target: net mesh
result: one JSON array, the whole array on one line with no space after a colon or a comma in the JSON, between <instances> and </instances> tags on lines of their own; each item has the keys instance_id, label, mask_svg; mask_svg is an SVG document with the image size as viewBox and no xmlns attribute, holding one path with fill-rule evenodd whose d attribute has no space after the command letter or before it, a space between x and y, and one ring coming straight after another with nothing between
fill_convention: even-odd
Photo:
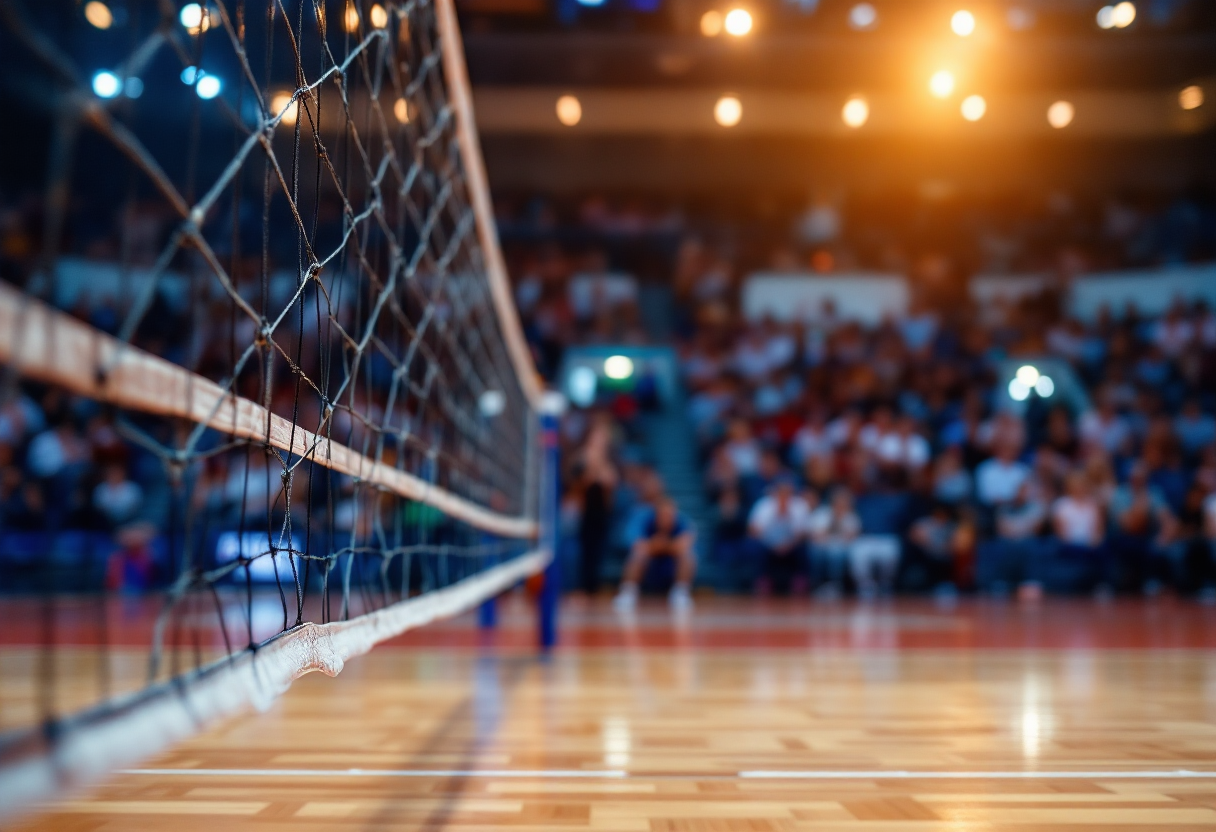
<instances>
[{"instance_id":1,"label":"net mesh","mask_svg":"<svg viewBox=\"0 0 1216 832\"><path fill-rule=\"evenodd\" d=\"M12 585L42 592L23 612L45 646L82 627L103 644L117 636L148 649L142 674L131 674L128 657L89 660L95 687L63 685L61 659L45 651L14 671L38 680L26 717L52 725L76 707L239 655L307 622L347 621L480 574L533 548L537 476L532 395L507 312L471 125L450 75L463 59L434 2L215 1L204 5L130 4L119 28L116 7L103 31L85 7L0 0L0 21L13 48L5 62L46 107L48 174L38 209L39 242L30 256L5 268L16 289L0 294L0 352L5 361L4 408L39 410L46 424L28 443L65 448L66 465L25 474L45 497L33 544L48 547ZM154 602L145 618L119 620L114 598L61 600L62 590L141 589ZM82 504L90 504L95 519L75 529Z\"/></svg>"}]
</instances>

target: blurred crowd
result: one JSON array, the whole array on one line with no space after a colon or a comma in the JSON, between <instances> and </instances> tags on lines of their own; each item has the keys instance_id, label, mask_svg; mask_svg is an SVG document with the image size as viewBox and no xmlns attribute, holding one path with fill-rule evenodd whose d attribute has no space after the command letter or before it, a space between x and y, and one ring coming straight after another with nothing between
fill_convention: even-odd
<instances>
[{"instance_id":1,"label":"blurred crowd","mask_svg":"<svg viewBox=\"0 0 1216 832\"><path fill-rule=\"evenodd\" d=\"M716 508L712 552L719 561L745 563L759 586L838 593L848 584L864 596L906 589L1021 591L1032 595L1046 589L1110 591L1210 588L1216 535L1216 315L1204 305L1179 302L1162 318L1141 318L1132 307L1087 323L1061 316L1056 298L1046 295L983 309L914 303L907 315L867 328L838 318L829 304L807 321L750 321L703 303L681 356L689 395L688 414L704 456L706 492ZM1079 383L1078 395L1012 397L999 369L1018 359L1063 361Z\"/></svg>"}]
</instances>

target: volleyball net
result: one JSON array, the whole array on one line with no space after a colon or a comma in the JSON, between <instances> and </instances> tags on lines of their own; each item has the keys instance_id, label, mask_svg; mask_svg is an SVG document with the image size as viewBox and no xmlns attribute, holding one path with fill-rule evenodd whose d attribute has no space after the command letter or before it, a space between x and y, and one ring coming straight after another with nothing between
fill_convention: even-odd
<instances>
[{"instance_id":1,"label":"volleyball net","mask_svg":"<svg viewBox=\"0 0 1216 832\"><path fill-rule=\"evenodd\" d=\"M537 542L544 472L538 422L541 391L513 306L495 232L452 0L217 0L203 4L44 4L0 0L0 22L19 81L46 125L46 171L22 245L7 248L0 294L0 449L8 482L0 543L12 630L35 636L0 652L12 677L31 680L0 720L0 815L8 815L151 754L225 716L266 704L304 672L337 673L347 659L413 627L470 609L544 568L550 556Z\"/></svg>"}]
</instances>

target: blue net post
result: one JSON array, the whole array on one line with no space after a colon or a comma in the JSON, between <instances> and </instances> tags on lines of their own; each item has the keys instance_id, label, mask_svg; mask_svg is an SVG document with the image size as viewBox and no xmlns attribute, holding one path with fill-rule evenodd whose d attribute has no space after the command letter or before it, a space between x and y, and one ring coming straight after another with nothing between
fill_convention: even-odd
<instances>
[{"instance_id":1,"label":"blue net post","mask_svg":"<svg viewBox=\"0 0 1216 832\"><path fill-rule=\"evenodd\" d=\"M557 616L561 583L559 551L558 510L560 495L559 468L559 438L558 429L561 407L545 407L540 419L542 458L540 513L540 545L551 553L550 562L543 575L543 582L538 598L538 640L541 650L548 650L557 643Z\"/></svg>"},{"instance_id":2,"label":"blue net post","mask_svg":"<svg viewBox=\"0 0 1216 832\"><path fill-rule=\"evenodd\" d=\"M498 623L497 604L497 597L492 597L483 602L479 607L478 616L478 623L480 628L484 630L496 629Z\"/></svg>"}]
</instances>

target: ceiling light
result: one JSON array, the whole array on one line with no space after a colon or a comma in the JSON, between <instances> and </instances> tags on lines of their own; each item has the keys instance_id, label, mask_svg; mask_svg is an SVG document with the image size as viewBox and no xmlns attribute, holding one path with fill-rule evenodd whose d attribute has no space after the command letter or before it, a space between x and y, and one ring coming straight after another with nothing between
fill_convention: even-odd
<instances>
[{"instance_id":1,"label":"ceiling light","mask_svg":"<svg viewBox=\"0 0 1216 832\"><path fill-rule=\"evenodd\" d=\"M1047 111L1047 118L1048 122L1053 128L1062 129L1068 126L1072 121L1075 115L1075 110L1074 106L1071 102L1063 100L1059 100L1050 105Z\"/></svg>"},{"instance_id":2,"label":"ceiling light","mask_svg":"<svg viewBox=\"0 0 1216 832\"><path fill-rule=\"evenodd\" d=\"M557 99L556 106L556 114L560 123L566 126L571 127L576 125L581 121L582 113L581 101L576 97L572 95L563 95Z\"/></svg>"},{"instance_id":3,"label":"ceiling light","mask_svg":"<svg viewBox=\"0 0 1216 832\"><path fill-rule=\"evenodd\" d=\"M980 120L984 115L986 111L986 101L981 95L970 95L961 102L960 110L964 119L974 122Z\"/></svg>"},{"instance_id":4,"label":"ceiling light","mask_svg":"<svg viewBox=\"0 0 1216 832\"><path fill-rule=\"evenodd\" d=\"M960 10L955 12L951 19L951 28L955 34L964 37L971 35L974 31L976 24L975 16L969 10Z\"/></svg>"},{"instance_id":5,"label":"ceiling light","mask_svg":"<svg viewBox=\"0 0 1216 832\"><path fill-rule=\"evenodd\" d=\"M868 103L862 97L853 97L846 102L842 110L842 118L845 124L852 128L858 128L864 125L868 119L869 111Z\"/></svg>"},{"instance_id":6,"label":"ceiling light","mask_svg":"<svg viewBox=\"0 0 1216 832\"><path fill-rule=\"evenodd\" d=\"M716 122L723 127L733 127L740 122L742 114L742 108L740 100L733 96L723 96L716 103L714 109L714 117Z\"/></svg>"}]
</instances>

